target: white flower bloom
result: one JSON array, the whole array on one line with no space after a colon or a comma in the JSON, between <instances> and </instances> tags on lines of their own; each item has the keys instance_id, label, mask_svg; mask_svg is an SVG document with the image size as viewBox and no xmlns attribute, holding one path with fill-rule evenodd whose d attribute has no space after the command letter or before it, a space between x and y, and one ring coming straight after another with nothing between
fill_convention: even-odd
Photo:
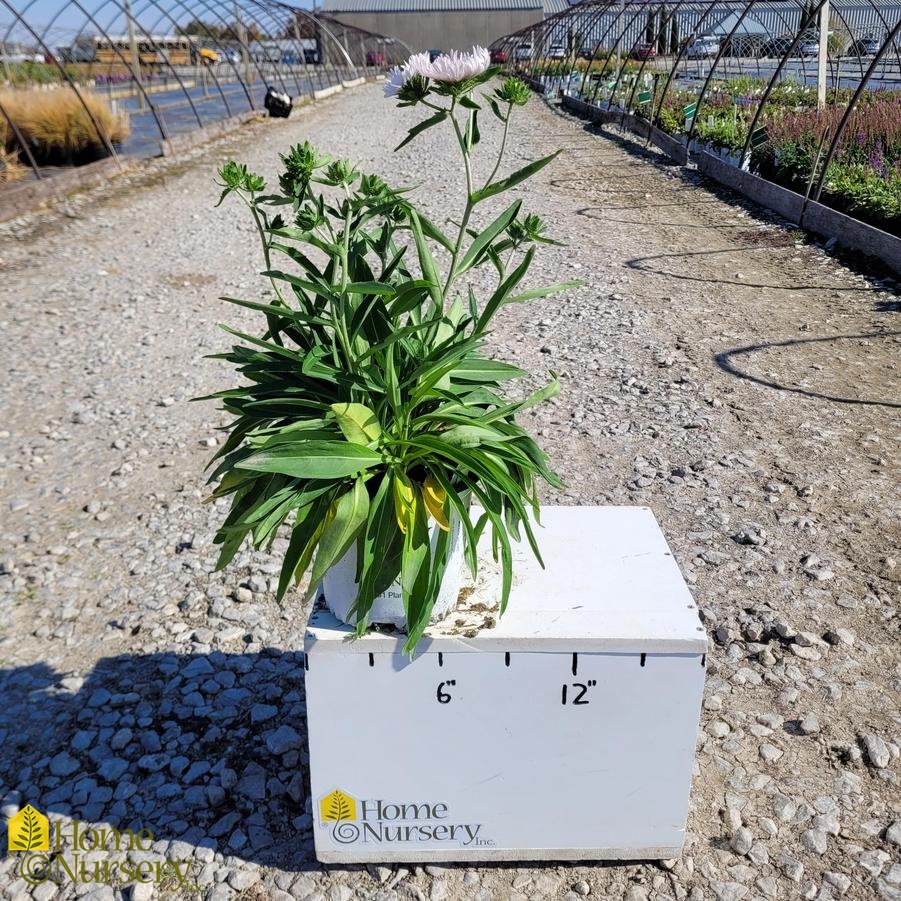
<instances>
[{"instance_id":1,"label":"white flower bloom","mask_svg":"<svg viewBox=\"0 0 901 901\"><path fill-rule=\"evenodd\" d=\"M402 68L398 67L394 67L387 73L384 89L384 97L389 98L398 96L402 87L406 81L406 76Z\"/></svg>"},{"instance_id":2,"label":"white flower bloom","mask_svg":"<svg viewBox=\"0 0 901 901\"><path fill-rule=\"evenodd\" d=\"M428 53L423 52L412 55L404 65L403 69L407 80L408 79L418 75L426 78L432 78L432 64Z\"/></svg>"},{"instance_id":3,"label":"white flower bloom","mask_svg":"<svg viewBox=\"0 0 901 901\"><path fill-rule=\"evenodd\" d=\"M430 64L431 72L429 76L432 80L440 82L457 83L479 75L485 72L490 67L490 53L485 47L474 46L471 53L452 51L439 57Z\"/></svg>"}]
</instances>

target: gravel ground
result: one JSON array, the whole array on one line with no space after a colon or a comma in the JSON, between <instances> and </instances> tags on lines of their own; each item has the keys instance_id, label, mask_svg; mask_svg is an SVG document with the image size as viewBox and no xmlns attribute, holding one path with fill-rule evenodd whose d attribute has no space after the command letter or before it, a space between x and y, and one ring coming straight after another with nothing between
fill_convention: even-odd
<instances>
[{"instance_id":1,"label":"gravel ground","mask_svg":"<svg viewBox=\"0 0 901 901\"><path fill-rule=\"evenodd\" d=\"M901 585L899 494L901 308L893 283L869 277L689 175L534 102L515 123L511 165L563 146L564 154L523 193L568 248L547 248L533 272L536 283L578 274L586 286L536 305L506 309L494 336L496 352L537 372L559 371L564 393L530 421L570 487L547 500L568 504L641 503L654 509L700 605L712 643L686 849L680 861L612 866L323 868L314 861L305 771L302 645L304 611L295 596L279 607L272 596L276 559L244 551L226 573L214 574L213 534L224 510L204 504L204 466L225 420L213 405L187 402L233 381L223 364L201 358L225 346L216 321L254 322L216 299L221 294L263 295L257 240L237 203L216 209L215 166L233 156L272 176L279 152L302 138L407 185L439 221L455 213L441 203L459 168L446 136L434 130L397 156L390 151L416 115L393 110L370 85L210 146L183 163L119 179L107 193L72 198L62 210L0 226L2 318L7 364L3 373L0 685L0 792L5 817L29 800L53 819L152 827L158 858L194 858L193 878L206 898L299 899L617 899L900 899L901 831L898 602ZM32 891L35 898L114 898L109 887L47 883ZM0 862L3 898L29 896L13 856Z\"/></svg>"}]
</instances>

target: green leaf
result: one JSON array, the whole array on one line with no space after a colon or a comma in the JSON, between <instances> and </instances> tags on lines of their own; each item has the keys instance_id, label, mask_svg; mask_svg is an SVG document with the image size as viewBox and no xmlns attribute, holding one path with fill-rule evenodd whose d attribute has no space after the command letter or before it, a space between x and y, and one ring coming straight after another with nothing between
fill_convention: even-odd
<instances>
[{"instance_id":1,"label":"green leaf","mask_svg":"<svg viewBox=\"0 0 901 901\"><path fill-rule=\"evenodd\" d=\"M525 371L512 365L499 361L471 357L461 362L450 371L451 379L472 382L491 382L521 377L527 375Z\"/></svg>"},{"instance_id":2,"label":"green leaf","mask_svg":"<svg viewBox=\"0 0 901 901\"><path fill-rule=\"evenodd\" d=\"M548 296L567 290L584 286L586 282L579 280L553 284L539 288L531 289L510 298L507 302L512 303L523 302Z\"/></svg>"},{"instance_id":3,"label":"green leaf","mask_svg":"<svg viewBox=\"0 0 901 901\"><path fill-rule=\"evenodd\" d=\"M465 424L455 426L445 431L438 433L436 437L443 442L459 447L472 448L487 442L496 442L506 440L505 436L492 429L482 426Z\"/></svg>"},{"instance_id":4,"label":"green leaf","mask_svg":"<svg viewBox=\"0 0 901 901\"><path fill-rule=\"evenodd\" d=\"M355 282L348 284L345 290L347 294L365 294L390 295L395 293L395 288L391 285L375 281L367 281L365 282Z\"/></svg>"},{"instance_id":5,"label":"green leaf","mask_svg":"<svg viewBox=\"0 0 901 901\"><path fill-rule=\"evenodd\" d=\"M343 557L367 520L369 508L369 497L363 478L358 478L351 489L336 500L333 506L334 517L323 532L320 539L311 576L311 586L318 585L326 571Z\"/></svg>"},{"instance_id":6,"label":"green leaf","mask_svg":"<svg viewBox=\"0 0 901 901\"><path fill-rule=\"evenodd\" d=\"M418 214L411 209L410 214L411 229L416 247L423 276L429 285L429 289L433 302L440 311L443 305L443 300L437 266L426 241L421 225Z\"/></svg>"},{"instance_id":7,"label":"green leaf","mask_svg":"<svg viewBox=\"0 0 901 901\"><path fill-rule=\"evenodd\" d=\"M479 262L482 254L498 235L502 233L518 214L522 204L522 200L516 200L488 226L478 236L472 243L456 269L455 276L463 274Z\"/></svg>"},{"instance_id":8,"label":"green leaf","mask_svg":"<svg viewBox=\"0 0 901 901\"><path fill-rule=\"evenodd\" d=\"M494 115L502 122L506 124L507 118L501 111L499 104L495 98L486 94L482 94L483 97L489 105Z\"/></svg>"},{"instance_id":9,"label":"green leaf","mask_svg":"<svg viewBox=\"0 0 901 901\"><path fill-rule=\"evenodd\" d=\"M290 541L283 560L276 597L280 602L292 581L297 581L303 576L303 570L299 571L299 565L310 542L314 540L323 526L323 517L331 505L331 498L326 498L298 510Z\"/></svg>"},{"instance_id":10,"label":"green leaf","mask_svg":"<svg viewBox=\"0 0 901 901\"><path fill-rule=\"evenodd\" d=\"M375 413L367 406L357 403L344 403L340 404L332 404L331 408L335 415L339 426L347 441L357 445L368 445L378 440L381 436L382 430Z\"/></svg>"},{"instance_id":11,"label":"green leaf","mask_svg":"<svg viewBox=\"0 0 901 901\"><path fill-rule=\"evenodd\" d=\"M404 608L408 627L420 619L428 586L431 553L427 511L418 489L414 482L413 511L404 538L401 568L401 580Z\"/></svg>"},{"instance_id":12,"label":"green leaf","mask_svg":"<svg viewBox=\"0 0 901 901\"><path fill-rule=\"evenodd\" d=\"M391 545L402 538L397 524L393 503L392 480L391 474L386 474L381 481L369 508L369 513L365 531L360 542L358 563L360 568L358 593L351 612L357 617L358 629L365 626L365 619L371 609L374 597L378 592L378 582L391 556ZM385 578L392 574L388 573Z\"/></svg>"},{"instance_id":13,"label":"green leaf","mask_svg":"<svg viewBox=\"0 0 901 901\"><path fill-rule=\"evenodd\" d=\"M409 130L407 137L398 145L394 148L395 152L399 150L424 131L434 126L439 124L447 118L448 114L448 110L443 110L424 120Z\"/></svg>"},{"instance_id":14,"label":"green leaf","mask_svg":"<svg viewBox=\"0 0 901 901\"><path fill-rule=\"evenodd\" d=\"M344 441L328 441L312 440L277 446L270 450L262 450L238 462L236 468L260 472L281 473L299 478L320 479L330 479L346 477L370 468L382 462L382 455L368 448Z\"/></svg>"},{"instance_id":15,"label":"green leaf","mask_svg":"<svg viewBox=\"0 0 901 901\"><path fill-rule=\"evenodd\" d=\"M467 125L465 136L465 143L468 150L470 150L478 144L480 140L480 132L478 126L478 108L471 110Z\"/></svg>"},{"instance_id":16,"label":"green leaf","mask_svg":"<svg viewBox=\"0 0 901 901\"><path fill-rule=\"evenodd\" d=\"M454 246L454 242L449 238L423 214L417 211L417 215L421 229L425 237L440 244L448 251L453 252ZM408 207L408 214L412 208Z\"/></svg>"},{"instance_id":17,"label":"green leaf","mask_svg":"<svg viewBox=\"0 0 901 901\"><path fill-rule=\"evenodd\" d=\"M559 150L552 154L533 162L518 170L506 178L488 185L473 193L471 202L476 203L503 192L519 184L538 172L556 158L561 151Z\"/></svg>"},{"instance_id":18,"label":"green leaf","mask_svg":"<svg viewBox=\"0 0 901 901\"><path fill-rule=\"evenodd\" d=\"M511 302L511 295L513 290L519 283L525 275L531 263L535 253L535 247L531 246L527 251L519 265L513 271L498 287L486 304L480 315L473 332L476 336L483 334L497 310L502 304Z\"/></svg>"}]
</instances>

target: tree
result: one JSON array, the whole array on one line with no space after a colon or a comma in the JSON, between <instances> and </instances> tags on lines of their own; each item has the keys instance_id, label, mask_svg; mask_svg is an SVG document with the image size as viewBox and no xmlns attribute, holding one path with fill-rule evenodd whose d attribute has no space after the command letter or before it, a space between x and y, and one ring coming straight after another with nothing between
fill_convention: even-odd
<instances>
[{"instance_id":1,"label":"tree","mask_svg":"<svg viewBox=\"0 0 901 901\"><path fill-rule=\"evenodd\" d=\"M665 4L660 7L659 16L659 29L656 36L657 50L660 55L665 55L667 51L668 27L668 22L670 14Z\"/></svg>"},{"instance_id":2,"label":"tree","mask_svg":"<svg viewBox=\"0 0 901 901\"><path fill-rule=\"evenodd\" d=\"M648 10L644 42L647 44L653 44L656 30L655 26L656 18L656 12L652 9Z\"/></svg>"},{"instance_id":3,"label":"tree","mask_svg":"<svg viewBox=\"0 0 901 901\"><path fill-rule=\"evenodd\" d=\"M224 37L232 37L228 26L205 22L199 18L194 18L185 25L181 26L177 29L178 33L185 35L192 35L207 38L220 39Z\"/></svg>"},{"instance_id":4,"label":"tree","mask_svg":"<svg viewBox=\"0 0 901 901\"><path fill-rule=\"evenodd\" d=\"M674 14L671 19L670 36L670 48L669 52L674 55L678 53L680 48L680 36L678 20L677 16Z\"/></svg>"}]
</instances>

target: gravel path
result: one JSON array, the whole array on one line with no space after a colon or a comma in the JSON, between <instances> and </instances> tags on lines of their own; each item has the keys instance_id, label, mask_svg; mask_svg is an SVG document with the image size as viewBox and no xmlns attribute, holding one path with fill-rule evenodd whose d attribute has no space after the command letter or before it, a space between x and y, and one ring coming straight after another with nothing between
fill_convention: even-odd
<instances>
[{"instance_id":1,"label":"gravel path","mask_svg":"<svg viewBox=\"0 0 901 901\"><path fill-rule=\"evenodd\" d=\"M554 500L564 503L642 503L654 509L694 591L712 641L687 846L681 861L623 866L360 868L323 870L313 859L310 809L304 775L302 639L304 612L295 597L280 607L273 600L274 559L244 551L226 573L214 574L213 534L224 510L203 505L203 467L224 421L213 405L187 401L232 382L224 365L201 357L225 346L216 321L257 323L216 299L220 294L264 295L256 237L237 203L215 209L214 168L232 156L272 176L279 152L307 136L323 149L409 185L438 220L456 213L441 206L444 187L458 173L453 149L436 130L396 156L390 150L416 116L385 104L371 85L212 145L182 165L120 180L108 196L74 197L63 210L0 227L0 322L4 335L0 558L0 698L0 789L5 817L29 800L52 817L153 829L157 858L193 858L192 877L206 898L347 899L667 899L901 899L901 828L898 606L900 583L901 306L893 285L851 271L802 237L708 190L704 183L534 102L515 124L511 165L563 146L565 152L524 194L568 248L548 248L533 271L536 283L577 274L586 286L538 305L506 309L494 338L497 352L537 372L559 371L565 390L531 422L570 487ZM114 898L106 887L43 884L34 898ZM2 897L29 896L9 856L0 862Z\"/></svg>"}]
</instances>

